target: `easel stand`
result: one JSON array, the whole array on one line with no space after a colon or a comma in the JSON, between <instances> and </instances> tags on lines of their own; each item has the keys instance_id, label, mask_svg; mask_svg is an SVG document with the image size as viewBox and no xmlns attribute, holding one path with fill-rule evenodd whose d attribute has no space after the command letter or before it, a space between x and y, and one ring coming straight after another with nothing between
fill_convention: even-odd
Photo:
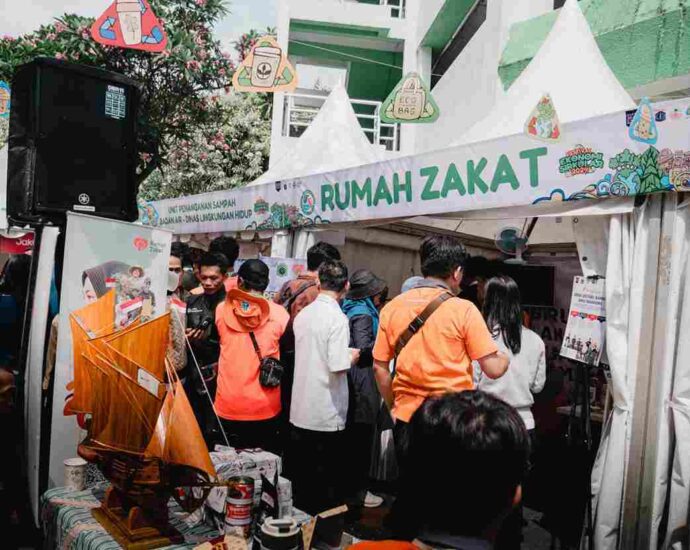
<instances>
[{"instance_id":1,"label":"easel stand","mask_svg":"<svg viewBox=\"0 0 690 550\"><path fill-rule=\"evenodd\" d=\"M592 443L590 389L590 372L591 366L577 361L570 361L575 373L572 395L572 405L569 418L567 434L567 439L570 446L582 444L586 450L589 458L593 447ZM587 482L584 535L587 539L587 549L593 550L593 537L594 533L593 520L591 484ZM575 437L575 428L579 422L579 437ZM591 468L589 468L588 481L591 477ZM578 405L581 412L578 416Z\"/></svg>"}]
</instances>

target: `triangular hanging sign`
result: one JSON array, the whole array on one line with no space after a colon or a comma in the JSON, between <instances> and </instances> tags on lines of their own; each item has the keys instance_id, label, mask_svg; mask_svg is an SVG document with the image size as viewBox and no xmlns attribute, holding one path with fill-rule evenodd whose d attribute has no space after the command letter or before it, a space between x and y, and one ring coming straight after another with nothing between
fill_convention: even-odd
<instances>
[{"instance_id":1,"label":"triangular hanging sign","mask_svg":"<svg viewBox=\"0 0 690 550\"><path fill-rule=\"evenodd\" d=\"M398 83L383 103L381 107L381 120L388 123L432 123L438 119L440 111L427 86L418 73L410 72Z\"/></svg>"},{"instance_id":2,"label":"triangular hanging sign","mask_svg":"<svg viewBox=\"0 0 690 550\"><path fill-rule=\"evenodd\" d=\"M0 118L5 118L9 117L10 111L10 98L11 94L9 85L4 81L0 81Z\"/></svg>"},{"instance_id":3,"label":"triangular hanging sign","mask_svg":"<svg viewBox=\"0 0 690 550\"><path fill-rule=\"evenodd\" d=\"M629 127L629 137L636 141L648 144L655 144L658 138L658 132L653 108L648 97L643 97Z\"/></svg>"},{"instance_id":4,"label":"triangular hanging sign","mask_svg":"<svg viewBox=\"0 0 690 550\"><path fill-rule=\"evenodd\" d=\"M561 132L560 123L552 100L549 94L544 94L539 101L530 114L525 124L524 130L527 135L542 140L552 142L558 141L561 136Z\"/></svg>"},{"instance_id":5,"label":"triangular hanging sign","mask_svg":"<svg viewBox=\"0 0 690 550\"><path fill-rule=\"evenodd\" d=\"M164 52L167 42L167 36L162 25L151 9L148 0L115 0L110 6L94 23L91 28L91 35L95 41L104 45L136 49L151 52Z\"/></svg>"},{"instance_id":6,"label":"triangular hanging sign","mask_svg":"<svg viewBox=\"0 0 690 550\"><path fill-rule=\"evenodd\" d=\"M293 91L298 85L297 73L280 46L273 37L267 35L258 39L251 51L242 62L235 72L233 78L233 85L236 90L242 92L266 92Z\"/></svg>"}]
</instances>

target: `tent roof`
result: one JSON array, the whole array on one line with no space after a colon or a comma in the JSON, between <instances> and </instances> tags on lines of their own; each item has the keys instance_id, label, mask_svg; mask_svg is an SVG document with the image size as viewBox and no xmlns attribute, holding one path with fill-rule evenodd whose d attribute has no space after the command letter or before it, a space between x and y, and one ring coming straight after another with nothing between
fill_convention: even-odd
<instances>
[{"instance_id":1,"label":"tent roof","mask_svg":"<svg viewBox=\"0 0 690 550\"><path fill-rule=\"evenodd\" d=\"M536 55L503 97L499 99L488 116L471 126L454 145L476 142L521 133L530 114L543 94L549 93L551 97L561 124L635 108L635 103L617 79L605 61L597 45L591 30L576 0L568 0L561 10L552 29Z\"/></svg>"},{"instance_id":2,"label":"tent roof","mask_svg":"<svg viewBox=\"0 0 690 550\"><path fill-rule=\"evenodd\" d=\"M314 119L304 132L287 153L280 158L267 172L249 184L251 186L337 170L382 161L383 153L368 141L353 110L349 97L343 85L339 83L331 92Z\"/></svg>"}]
</instances>

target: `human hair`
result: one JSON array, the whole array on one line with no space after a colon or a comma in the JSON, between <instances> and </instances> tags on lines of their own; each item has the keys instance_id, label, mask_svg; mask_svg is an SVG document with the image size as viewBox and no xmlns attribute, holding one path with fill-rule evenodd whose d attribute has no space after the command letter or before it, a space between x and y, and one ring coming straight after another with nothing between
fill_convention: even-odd
<instances>
[{"instance_id":1,"label":"human hair","mask_svg":"<svg viewBox=\"0 0 690 550\"><path fill-rule=\"evenodd\" d=\"M239 256L239 246L237 242L233 237L221 236L212 240L209 246L209 252L223 254L227 259L229 267L232 267Z\"/></svg>"},{"instance_id":2,"label":"human hair","mask_svg":"<svg viewBox=\"0 0 690 550\"><path fill-rule=\"evenodd\" d=\"M501 275L490 279L486 284L483 312L487 325L495 337L500 334L505 344L514 354L518 354L521 349L522 325L522 312L520 291L516 282L509 276Z\"/></svg>"},{"instance_id":3,"label":"human hair","mask_svg":"<svg viewBox=\"0 0 690 550\"><path fill-rule=\"evenodd\" d=\"M20 254L16 254L10 256L4 267L0 286L2 292L12 295L19 307L23 309L28 290L29 284L32 256Z\"/></svg>"},{"instance_id":4,"label":"human hair","mask_svg":"<svg viewBox=\"0 0 690 550\"><path fill-rule=\"evenodd\" d=\"M189 253L190 246L184 243L177 241L171 244L171 250L170 255L174 257L179 258L183 266L189 265L190 261L190 251Z\"/></svg>"},{"instance_id":5,"label":"human hair","mask_svg":"<svg viewBox=\"0 0 690 550\"><path fill-rule=\"evenodd\" d=\"M348 270L346 266L342 261L329 259L322 263L318 269L318 274L321 288L324 290L336 292L342 292L345 288L348 282Z\"/></svg>"},{"instance_id":6,"label":"human hair","mask_svg":"<svg viewBox=\"0 0 690 550\"><path fill-rule=\"evenodd\" d=\"M521 485L526 474L530 449L529 437L524 423L516 410L502 400L478 389L427 398L411 419L407 444L400 482L401 492L394 508L396 535L402 538L413 538L423 531L440 532L458 536L481 537L507 513L513 504L517 487Z\"/></svg>"},{"instance_id":7,"label":"human hair","mask_svg":"<svg viewBox=\"0 0 690 550\"><path fill-rule=\"evenodd\" d=\"M218 267L223 275L226 273L228 268L228 261L225 255L221 253L207 252L201 257L200 264L200 269L204 267Z\"/></svg>"},{"instance_id":8,"label":"human hair","mask_svg":"<svg viewBox=\"0 0 690 550\"><path fill-rule=\"evenodd\" d=\"M259 259L250 259L241 264L237 274L239 278L239 285L242 290L256 291L263 293L269 285L270 275L270 269L266 263Z\"/></svg>"},{"instance_id":9,"label":"human hair","mask_svg":"<svg viewBox=\"0 0 690 550\"><path fill-rule=\"evenodd\" d=\"M448 279L458 267L463 267L466 260L466 255L465 250L461 242L457 239L453 237L444 235L427 237L422 243L420 249L421 273L426 277L435 277L441 279Z\"/></svg>"},{"instance_id":10,"label":"human hair","mask_svg":"<svg viewBox=\"0 0 690 550\"><path fill-rule=\"evenodd\" d=\"M317 242L307 250L307 269L310 271L317 271L321 265L323 263L327 260L341 260L341 257L340 253L336 247L326 242Z\"/></svg>"},{"instance_id":11,"label":"human hair","mask_svg":"<svg viewBox=\"0 0 690 550\"><path fill-rule=\"evenodd\" d=\"M479 278L487 280L496 272L491 262L486 257L480 256L468 256L465 261L463 266L464 276L476 279Z\"/></svg>"}]
</instances>

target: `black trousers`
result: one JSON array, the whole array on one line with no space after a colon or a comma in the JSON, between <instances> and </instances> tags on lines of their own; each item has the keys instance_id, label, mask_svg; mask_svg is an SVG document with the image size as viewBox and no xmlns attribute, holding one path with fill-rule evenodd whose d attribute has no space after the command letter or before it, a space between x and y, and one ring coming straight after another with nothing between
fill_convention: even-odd
<instances>
[{"instance_id":1,"label":"black trousers","mask_svg":"<svg viewBox=\"0 0 690 550\"><path fill-rule=\"evenodd\" d=\"M346 431L347 437L347 444L348 468L350 475L350 483L348 489L348 497L353 499L358 505L362 505L369 485L372 454L376 426L372 424L357 423L353 423L348 426Z\"/></svg>"},{"instance_id":2,"label":"black trousers","mask_svg":"<svg viewBox=\"0 0 690 550\"><path fill-rule=\"evenodd\" d=\"M280 454L281 450L281 446L279 438L279 431L280 421L278 416L270 419L257 421L238 421L225 419L221 418L221 423L231 446L240 449L261 449L269 451L275 454ZM226 443L221 433L218 443L224 444Z\"/></svg>"},{"instance_id":3,"label":"black trousers","mask_svg":"<svg viewBox=\"0 0 690 550\"><path fill-rule=\"evenodd\" d=\"M345 486L347 482L347 470L345 459L347 436L345 431L331 432L321 432L303 429L292 426L290 447L286 453L286 475L292 480L294 505L298 508L313 515L345 503Z\"/></svg>"}]
</instances>

